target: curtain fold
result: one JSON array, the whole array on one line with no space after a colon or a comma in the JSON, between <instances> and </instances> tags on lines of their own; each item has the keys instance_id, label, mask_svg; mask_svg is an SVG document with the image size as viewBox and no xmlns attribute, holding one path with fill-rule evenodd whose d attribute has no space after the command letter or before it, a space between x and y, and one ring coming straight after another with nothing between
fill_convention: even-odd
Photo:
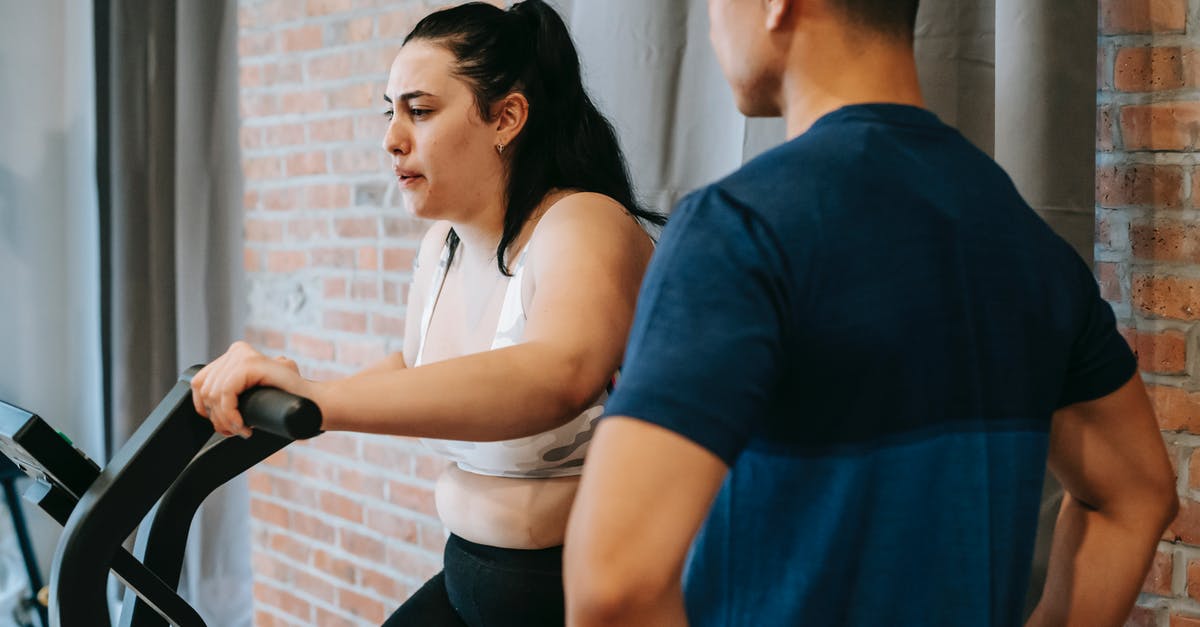
<instances>
[{"instance_id":1,"label":"curtain fold","mask_svg":"<svg viewBox=\"0 0 1200 627\"><path fill-rule=\"evenodd\" d=\"M241 265L241 185L237 133L236 1L182 2L175 0L111 0L111 13L108 124L111 198L107 199L110 230L107 329L111 351L109 364L112 439L117 446L125 441L189 365L207 360L240 336L244 310ZM242 477L215 492L203 505L191 529L180 591L212 625L250 626L253 602L249 536L248 491Z\"/></svg>"}]
</instances>

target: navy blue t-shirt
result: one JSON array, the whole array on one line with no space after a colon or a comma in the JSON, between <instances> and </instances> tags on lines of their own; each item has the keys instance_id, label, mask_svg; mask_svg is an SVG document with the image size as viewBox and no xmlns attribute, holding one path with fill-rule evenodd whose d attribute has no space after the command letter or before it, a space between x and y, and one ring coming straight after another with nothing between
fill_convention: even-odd
<instances>
[{"instance_id":1,"label":"navy blue t-shirt","mask_svg":"<svg viewBox=\"0 0 1200 627\"><path fill-rule=\"evenodd\" d=\"M1108 395L1134 376L1137 367L1085 262L1029 208L999 166L928 111L899 105L864 105L843 108L821 118L810 130L681 201L662 236L643 287L620 381L606 411L661 425L709 449L731 467L693 548L684 582L691 624L703 626L886 625L1006 626L1019 624L1030 566L1052 413L1065 405Z\"/></svg>"}]
</instances>

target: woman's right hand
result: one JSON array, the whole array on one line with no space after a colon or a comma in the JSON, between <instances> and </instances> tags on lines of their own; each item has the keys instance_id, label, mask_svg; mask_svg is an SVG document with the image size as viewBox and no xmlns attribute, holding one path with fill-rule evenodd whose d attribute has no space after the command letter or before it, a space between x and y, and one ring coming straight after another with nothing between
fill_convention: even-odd
<instances>
[{"instance_id":1,"label":"woman's right hand","mask_svg":"<svg viewBox=\"0 0 1200 627\"><path fill-rule=\"evenodd\" d=\"M224 354L200 370L191 381L192 397L196 412L212 422L215 431L225 436L238 435L249 438L252 432L245 425L237 406L240 394L248 389L259 386L274 387L305 398L311 398L312 382L303 379L295 362L286 358L269 358L243 341L234 343Z\"/></svg>"}]
</instances>

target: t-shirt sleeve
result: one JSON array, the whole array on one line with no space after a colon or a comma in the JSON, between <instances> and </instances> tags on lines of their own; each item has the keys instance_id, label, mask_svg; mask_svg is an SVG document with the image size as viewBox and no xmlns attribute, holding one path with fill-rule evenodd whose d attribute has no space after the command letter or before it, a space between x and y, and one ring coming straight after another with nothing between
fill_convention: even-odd
<instances>
[{"instance_id":1,"label":"t-shirt sleeve","mask_svg":"<svg viewBox=\"0 0 1200 627\"><path fill-rule=\"evenodd\" d=\"M1098 399L1115 391L1131 379L1137 371L1137 361L1131 349L1116 327L1115 317L1111 305L1101 297L1096 281L1084 264L1080 261L1082 280L1085 287L1083 291L1083 313L1079 332L1073 344L1065 383L1058 407L1064 407L1074 403Z\"/></svg>"},{"instance_id":2,"label":"t-shirt sleeve","mask_svg":"<svg viewBox=\"0 0 1200 627\"><path fill-rule=\"evenodd\" d=\"M711 186L682 200L664 231L644 280L620 378L605 414L631 417L662 426L699 444L732 465L755 429L766 416L780 378L784 352L782 324L788 302L780 274L778 248L764 222Z\"/></svg>"}]
</instances>

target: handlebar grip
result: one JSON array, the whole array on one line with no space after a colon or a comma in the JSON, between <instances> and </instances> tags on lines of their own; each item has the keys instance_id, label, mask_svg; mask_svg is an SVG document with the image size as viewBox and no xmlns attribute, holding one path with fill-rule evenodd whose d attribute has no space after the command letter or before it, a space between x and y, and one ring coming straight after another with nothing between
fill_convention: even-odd
<instances>
[{"instance_id":1,"label":"handlebar grip","mask_svg":"<svg viewBox=\"0 0 1200 627\"><path fill-rule=\"evenodd\" d=\"M322 417L319 409L311 400L288 393L276 388L264 387L257 387L240 394L238 407L247 426L295 440L309 439L321 434Z\"/></svg>"},{"instance_id":2,"label":"handlebar grip","mask_svg":"<svg viewBox=\"0 0 1200 627\"><path fill-rule=\"evenodd\" d=\"M319 409L311 400L297 396L276 388L266 387L255 387L242 393L239 397L238 408L246 425L254 429L259 429L283 437L295 440L309 439L322 433L322 417ZM189 383L194 375L201 369L203 365L195 365L182 372L180 379Z\"/></svg>"}]
</instances>

